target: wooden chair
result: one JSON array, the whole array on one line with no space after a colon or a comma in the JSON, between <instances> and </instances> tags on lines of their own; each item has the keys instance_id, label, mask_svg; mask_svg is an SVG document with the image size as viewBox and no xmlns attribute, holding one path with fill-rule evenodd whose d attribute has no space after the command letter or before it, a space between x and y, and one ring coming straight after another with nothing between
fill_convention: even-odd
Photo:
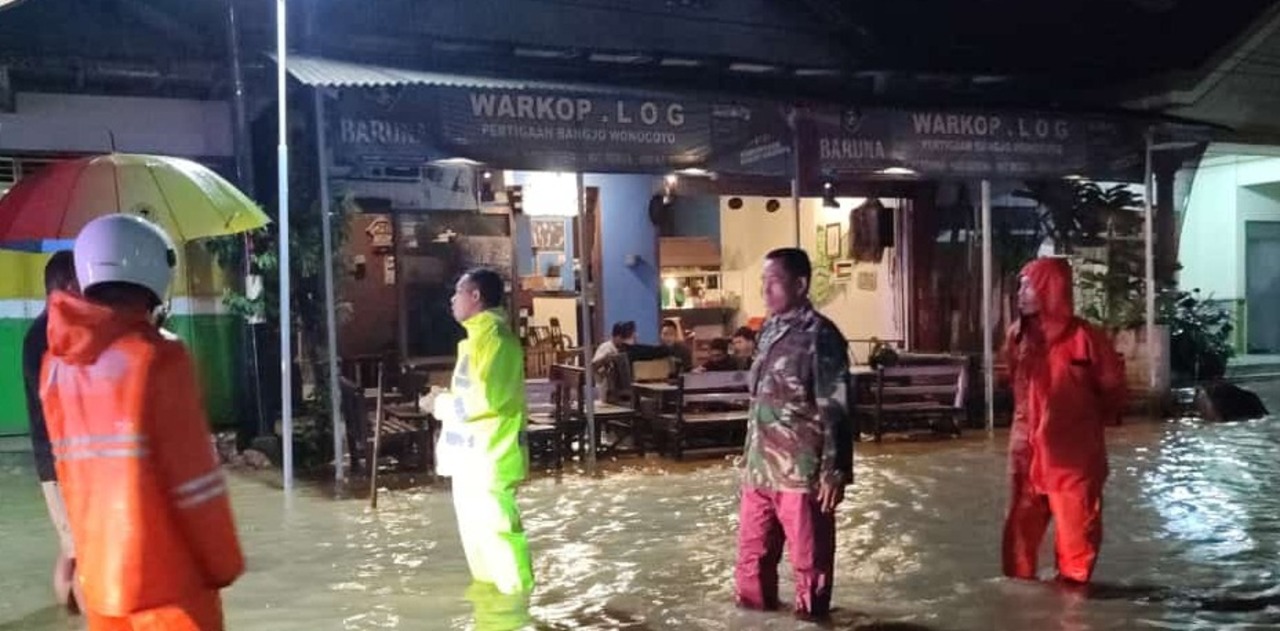
<instances>
[{"instance_id":1,"label":"wooden chair","mask_svg":"<svg viewBox=\"0 0 1280 631\"><path fill-rule=\"evenodd\" d=\"M680 376L672 406L663 406L654 417L654 434L663 438L669 454L677 460L682 459L694 439L702 439L722 445L726 442L740 449L747 425L750 400L748 389L748 373L744 371L687 373Z\"/></svg>"},{"instance_id":2,"label":"wooden chair","mask_svg":"<svg viewBox=\"0 0 1280 631\"><path fill-rule=\"evenodd\" d=\"M587 400L585 383L586 369L580 366L558 364L553 367L553 381L557 381L561 390L563 413L567 416L563 424L568 428L567 439L569 445L576 442L578 455L585 455L588 449L595 449L597 453L610 453L616 450L622 438L616 436L614 441L606 444L603 440L605 430L624 424L634 417L636 411L631 407ZM591 404L597 430L594 445L589 445L587 438L586 407Z\"/></svg>"},{"instance_id":3,"label":"wooden chair","mask_svg":"<svg viewBox=\"0 0 1280 631\"><path fill-rule=\"evenodd\" d=\"M877 343L883 344L901 353L905 344L905 340L895 339L849 338L847 341L849 349L849 360L851 366L858 365L865 365L869 363L871 355Z\"/></svg>"},{"instance_id":4,"label":"wooden chair","mask_svg":"<svg viewBox=\"0 0 1280 631\"><path fill-rule=\"evenodd\" d=\"M549 460L559 469L562 465L563 444L562 409L560 401L560 390L558 381L550 378L538 378L525 381L526 411L526 433L531 459L539 462Z\"/></svg>"},{"instance_id":5,"label":"wooden chair","mask_svg":"<svg viewBox=\"0 0 1280 631\"><path fill-rule=\"evenodd\" d=\"M583 413L584 371L578 367L556 364L551 367L548 379L544 382L534 381L526 383L527 432L532 455L549 458L557 470L561 469L566 455L573 452L576 443L584 451L586 422Z\"/></svg>"},{"instance_id":6,"label":"wooden chair","mask_svg":"<svg viewBox=\"0 0 1280 631\"><path fill-rule=\"evenodd\" d=\"M426 415L416 411L417 405L416 400L412 404L412 411L405 409L408 414L397 414L392 407L384 404L384 416L377 439L379 457L393 457L399 465L414 461L419 470L428 471L432 465L433 453L431 438L431 429ZM364 389L352 380L342 377L340 381L341 391L341 410L346 421L348 449L351 456L352 470L365 470L371 472L377 464L372 461L374 414L364 393Z\"/></svg>"},{"instance_id":7,"label":"wooden chair","mask_svg":"<svg viewBox=\"0 0 1280 631\"><path fill-rule=\"evenodd\" d=\"M341 358L340 363L341 376L355 383L363 389L376 389L379 366L383 368L389 376L398 372L395 362L395 356L391 353L376 353L372 354L356 355Z\"/></svg>"},{"instance_id":8,"label":"wooden chair","mask_svg":"<svg viewBox=\"0 0 1280 631\"><path fill-rule=\"evenodd\" d=\"M969 376L969 366L967 358L946 355L916 356L905 354L900 356L896 365L877 368L874 377L860 393L858 414L860 420L870 420L874 438L878 443L886 430L908 431L915 423L924 422L935 431L945 430L956 436L960 436L962 419L968 415L967 404ZM947 422L945 428L936 424L939 420Z\"/></svg>"},{"instance_id":9,"label":"wooden chair","mask_svg":"<svg viewBox=\"0 0 1280 631\"><path fill-rule=\"evenodd\" d=\"M525 349L526 379L544 379L548 377L551 366L557 363L558 352L548 344L536 343Z\"/></svg>"}]
</instances>

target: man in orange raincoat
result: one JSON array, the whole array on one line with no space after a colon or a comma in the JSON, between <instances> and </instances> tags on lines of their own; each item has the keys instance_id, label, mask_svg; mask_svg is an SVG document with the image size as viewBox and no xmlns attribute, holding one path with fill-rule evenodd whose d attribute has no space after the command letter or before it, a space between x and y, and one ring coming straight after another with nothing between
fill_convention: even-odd
<instances>
[{"instance_id":1,"label":"man in orange raincoat","mask_svg":"<svg viewBox=\"0 0 1280 631\"><path fill-rule=\"evenodd\" d=\"M77 576L84 598L83 607L90 631L222 631L223 627L219 590L230 585L244 568L224 481L212 444L192 361L181 343L163 338L152 317L168 290L176 259L171 243L158 227L136 216L112 215L96 219L83 227L74 244L75 271L84 297L55 292L49 303L49 350L42 370L41 395L62 492L77 551Z\"/></svg>"},{"instance_id":2,"label":"man in orange raincoat","mask_svg":"<svg viewBox=\"0 0 1280 631\"><path fill-rule=\"evenodd\" d=\"M1067 260L1043 257L1028 264L1022 271L1018 302L1021 317L1009 330L1004 351L1014 388L1015 416L1010 438L1011 499L1003 536L1003 571L1008 577L1036 579L1037 552L1051 519L1056 522L1056 556L1059 581L1070 584L1085 584L1091 579L1102 538L1102 490L1108 471L1103 427L1122 412L1126 397L1123 369L1115 348L1104 332L1074 316L1072 274Z\"/></svg>"}]
</instances>

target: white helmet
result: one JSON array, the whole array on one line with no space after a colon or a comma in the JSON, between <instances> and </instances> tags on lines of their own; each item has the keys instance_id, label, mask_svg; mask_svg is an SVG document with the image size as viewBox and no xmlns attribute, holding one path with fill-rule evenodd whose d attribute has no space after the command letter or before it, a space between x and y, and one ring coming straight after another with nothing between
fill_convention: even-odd
<instances>
[{"instance_id":1,"label":"white helmet","mask_svg":"<svg viewBox=\"0 0 1280 631\"><path fill-rule=\"evenodd\" d=\"M136 215L113 214L96 218L85 225L76 237L73 248L77 278L83 291L101 283L116 282L128 283L148 289L162 302L166 299L176 263L176 254L173 244L160 227Z\"/></svg>"}]
</instances>

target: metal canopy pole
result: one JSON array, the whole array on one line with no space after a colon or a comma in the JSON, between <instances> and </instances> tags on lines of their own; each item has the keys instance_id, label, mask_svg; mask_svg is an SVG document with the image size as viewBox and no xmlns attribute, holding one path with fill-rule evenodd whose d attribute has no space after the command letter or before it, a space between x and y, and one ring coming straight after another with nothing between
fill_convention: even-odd
<instances>
[{"instance_id":1,"label":"metal canopy pole","mask_svg":"<svg viewBox=\"0 0 1280 631\"><path fill-rule=\"evenodd\" d=\"M278 161L279 301L279 307L282 416L283 484L286 494L293 489L293 443L291 317L289 193L287 91L287 0L276 0L277 22L276 26L278 114Z\"/></svg>"},{"instance_id":2,"label":"metal canopy pole","mask_svg":"<svg viewBox=\"0 0 1280 631\"><path fill-rule=\"evenodd\" d=\"M581 323L580 328L581 350L585 376L585 386L583 406L586 418L587 438L588 445L586 451L588 475L596 475L596 455L597 431L594 412L595 392L594 371L592 367L592 324L590 306L591 290L589 280L589 260L590 254L585 247L587 204L583 172L577 172L576 177L576 187L578 199L578 234L576 240L576 246L578 250L580 267L579 271Z\"/></svg>"},{"instance_id":3,"label":"metal canopy pole","mask_svg":"<svg viewBox=\"0 0 1280 631\"><path fill-rule=\"evenodd\" d=\"M1154 254L1154 214L1156 207L1154 199L1153 146L1153 131L1148 127L1146 138L1144 186L1144 198L1145 294L1146 348L1148 368L1149 387L1154 395L1157 384L1157 369L1155 349L1156 290Z\"/></svg>"},{"instance_id":4,"label":"metal canopy pole","mask_svg":"<svg viewBox=\"0 0 1280 631\"><path fill-rule=\"evenodd\" d=\"M800 163L798 123L799 119L798 112L791 125L792 141L792 157L791 166L792 170L791 189L791 198L794 215L794 236L796 248L801 248L801 211L800 188Z\"/></svg>"},{"instance_id":5,"label":"metal canopy pole","mask_svg":"<svg viewBox=\"0 0 1280 631\"><path fill-rule=\"evenodd\" d=\"M995 377L993 347L993 325L992 292L993 280L992 257L991 202L991 188L989 180L982 180L981 188L982 302L983 340L983 365L985 394L986 428L989 433L994 431L994 381Z\"/></svg>"},{"instance_id":6,"label":"metal canopy pole","mask_svg":"<svg viewBox=\"0 0 1280 631\"><path fill-rule=\"evenodd\" d=\"M334 466L335 484L346 480L344 453L346 428L339 403L341 399L337 349L336 312L334 285L334 267L332 233L331 197L329 183L327 144L323 97L320 87L313 89L316 127L316 135L322 233L327 336L329 380L330 395L329 400L333 439Z\"/></svg>"}]
</instances>

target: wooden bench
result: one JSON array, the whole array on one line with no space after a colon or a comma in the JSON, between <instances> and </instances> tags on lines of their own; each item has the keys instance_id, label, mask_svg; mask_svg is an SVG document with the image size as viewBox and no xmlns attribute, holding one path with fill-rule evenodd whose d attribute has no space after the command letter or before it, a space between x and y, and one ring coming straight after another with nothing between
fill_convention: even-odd
<instances>
[{"instance_id":1,"label":"wooden bench","mask_svg":"<svg viewBox=\"0 0 1280 631\"><path fill-rule=\"evenodd\" d=\"M872 380L858 380L867 386L860 388L856 413L860 421L869 419L875 440L879 441L886 430L907 431L916 423L923 421L936 431L945 430L959 437L961 429L961 421L967 414L967 401L969 377L969 367L967 358L950 356L919 356L901 355L897 364L874 369ZM939 426L938 421L944 421L946 426Z\"/></svg>"},{"instance_id":2,"label":"wooden bench","mask_svg":"<svg viewBox=\"0 0 1280 631\"><path fill-rule=\"evenodd\" d=\"M379 434L375 439L379 441L378 452L380 457L394 457L398 465L413 462L419 470L428 471L433 463L433 451L431 426L427 415L418 411L416 402L399 406L389 406L384 403L384 413ZM351 456L352 470L363 470L371 472L376 464L372 460L374 413L363 389L353 381L344 377L340 380L342 413L346 420L348 447Z\"/></svg>"},{"instance_id":3,"label":"wooden bench","mask_svg":"<svg viewBox=\"0 0 1280 631\"><path fill-rule=\"evenodd\" d=\"M568 403L566 398L568 394L563 386L563 377L559 370L548 369L549 378L530 379L525 382L526 408L526 433L531 459L540 462L550 461L557 469L562 468L566 442L574 432L567 415Z\"/></svg>"},{"instance_id":4,"label":"wooden bench","mask_svg":"<svg viewBox=\"0 0 1280 631\"><path fill-rule=\"evenodd\" d=\"M748 387L748 373L744 371L684 373L675 385L674 396L656 402L656 412L651 421L653 435L666 445L668 454L679 461L696 440L700 439L722 450L727 444L740 449L745 436L750 402ZM654 390L637 389L637 393L642 396Z\"/></svg>"}]
</instances>

